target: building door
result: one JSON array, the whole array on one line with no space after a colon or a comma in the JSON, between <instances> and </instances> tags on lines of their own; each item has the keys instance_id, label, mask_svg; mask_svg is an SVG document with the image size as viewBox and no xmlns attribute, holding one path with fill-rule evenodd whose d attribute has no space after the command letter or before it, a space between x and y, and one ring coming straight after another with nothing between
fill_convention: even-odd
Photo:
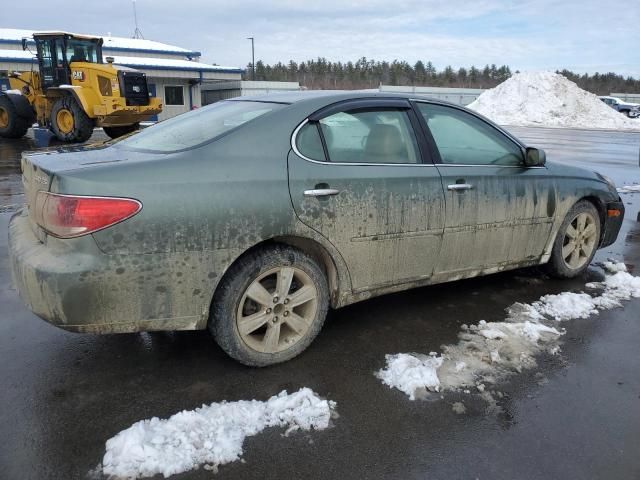
<instances>
[{"instance_id":1,"label":"building door","mask_svg":"<svg viewBox=\"0 0 640 480\"><path fill-rule=\"evenodd\" d=\"M148 88L149 96L152 97L156 97L156 85L151 83L148 83ZM159 115L155 114L148 119L148 121L157 122L158 120L158 116Z\"/></svg>"}]
</instances>

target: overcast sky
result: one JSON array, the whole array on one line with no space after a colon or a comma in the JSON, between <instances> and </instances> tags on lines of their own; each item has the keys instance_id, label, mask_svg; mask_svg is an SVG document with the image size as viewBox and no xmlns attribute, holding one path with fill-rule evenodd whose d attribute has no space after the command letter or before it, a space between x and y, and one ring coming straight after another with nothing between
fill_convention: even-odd
<instances>
[{"instance_id":1,"label":"overcast sky","mask_svg":"<svg viewBox=\"0 0 640 480\"><path fill-rule=\"evenodd\" d=\"M303 1L277 0L222 1L186 0L137 0L138 24L145 38L202 51L204 62L243 68L251 59L249 36L255 36L256 58L268 63L296 61L323 56L331 60L354 61L361 57L380 60L432 61L439 70L450 63L453 67L492 64L508 64L515 70L569 69L582 72L609 71L640 77L640 0L372 0L368 1L326 0ZM78 0L58 1L31 0L27 2L12 2L10 15L5 15L0 28L59 29L102 35L131 36L134 31L132 0Z\"/></svg>"}]
</instances>

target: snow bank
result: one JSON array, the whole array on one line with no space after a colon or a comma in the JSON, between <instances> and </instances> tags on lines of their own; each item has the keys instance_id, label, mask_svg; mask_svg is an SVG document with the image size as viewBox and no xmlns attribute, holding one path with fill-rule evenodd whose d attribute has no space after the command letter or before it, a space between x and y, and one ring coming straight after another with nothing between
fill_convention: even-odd
<instances>
[{"instance_id":1,"label":"snow bank","mask_svg":"<svg viewBox=\"0 0 640 480\"><path fill-rule=\"evenodd\" d=\"M592 282L585 286L595 294L566 292L554 295L546 295L531 304L515 303L507 309L507 318L500 322L487 322L482 320L476 325L462 325L458 343L442 346L442 355L432 352L429 356L412 353L403 353L386 356L386 366L375 374L385 384L406 393L412 401L430 391L466 391L474 387L480 392L485 391L485 384L495 384L500 379L536 365L534 356L544 351L555 355L559 350L559 337L565 333L563 329L557 329L559 322L597 314L599 310L615 308L622 305L622 301L640 297L640 278L627 273L624 263L606 262L602 265L606 272L604 282Z\"/></svg>"},{"instance_id":2,"label":"snow bank","mask_svg":"<svg viewBox=\"0 0 640 480\"><path fill-rule=\"evenodd\" d=\"M625 185L617 188L618 193L640 193L640 184L634 184L630 185Z\"/></svg>"},{"instance_id":3,"label":"snow bank","mask_svg":"<svg viewBox=\"0 0 640 480\"><path fill-rule=\"evenodd\" d=\"M243 452L242 448L245 437L256 435L266 428L276 426L287 428L285 435L295 430L326 429L336 404L321 398L308 388L303 388L289 395L285 390L264 402L255 400L215 403L190 411L182 411L165 420L154 418L140 421L108 440L102 464L103 473L111 476L129 478L149 477L160 473L167 476L195 469L204 464L207 469L216 469L220 465L238 460Z\"/></svg>"},{"instance_id":4,"label":"snow bank","mask_svg":"<svg viewBox=\"0 0 640 480\"><path fill-rule=\"evenodd\" d=\"M468 107L501 125L564 127L573 128L635 130L640 130L640 120L630 119L603 103L597 96L582 89L562 75L550 72L524 72L516 74L496 87L484 92Z\"/></svg>"}]
</instances>

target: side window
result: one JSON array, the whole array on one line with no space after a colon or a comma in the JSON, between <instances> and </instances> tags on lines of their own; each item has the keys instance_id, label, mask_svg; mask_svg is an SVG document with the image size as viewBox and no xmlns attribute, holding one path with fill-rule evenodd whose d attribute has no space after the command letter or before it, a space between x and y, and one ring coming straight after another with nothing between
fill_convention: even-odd
<instances>
[{"instance_id":1,"label":"side window","mask_svg":"<svg viewBox=\"0 0 640 480\"><path fill-rule=\"evenodd\" d=\"M38 52L40 61L41 69L42 80L45 86L50 86L53 81L53 57L49 40L40 40L37 44Z\"/></svg>"},{"instance_id":2,"label":"side window","mask_svg":"<svg viewBox=\"0 0 640 480\"><path fill-rule=\"evenodd\" d=\"M321 119L319 123L329 156L329 161L344 163L367 163L414 164L420 162L418 146L407 112L401 109L389 108L352 110L338 113Z\"/></svg>"},{"instance_id":3,"label":"side window","mask_svg":"<svg viewBox=\"0 0 640 480\"><path fill-rule=\"evenodd\" d=\"M315 160L324 161L326 160L324 151L318 128L318 123L314 122L308 122L300 129L296 137L296 146L301 154L308 158Z\"/></svg>"},{"instance_id":4,"label":"side window","mask_svg":"<svg viewBox=\"0 0 640 480\"><path fill-rule=\"evenodd\" d=\"M482 165L499 165L516 166L524 164L521 148L506 136L482 120L470 114L458 109L440 105L420 103L418 109L423 117L433 137L444 164Z\"/></svg>"}]
</instances>

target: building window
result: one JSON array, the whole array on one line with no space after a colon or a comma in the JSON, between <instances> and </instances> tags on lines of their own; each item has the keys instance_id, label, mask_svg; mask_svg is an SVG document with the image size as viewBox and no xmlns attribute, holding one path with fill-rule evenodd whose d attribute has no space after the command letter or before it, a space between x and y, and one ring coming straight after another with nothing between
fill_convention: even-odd
<instances>
[{"instance_id":1,"label":"building window","mask_svg":"<svg viewBox=\"0 0 640 480\"><path fill-rule=\"evenodd\" d=\"M165 94L165 105L177 105L181 106L184 105L184 93L183 86L164 86Z\"/></svg>"}]
</instances>

